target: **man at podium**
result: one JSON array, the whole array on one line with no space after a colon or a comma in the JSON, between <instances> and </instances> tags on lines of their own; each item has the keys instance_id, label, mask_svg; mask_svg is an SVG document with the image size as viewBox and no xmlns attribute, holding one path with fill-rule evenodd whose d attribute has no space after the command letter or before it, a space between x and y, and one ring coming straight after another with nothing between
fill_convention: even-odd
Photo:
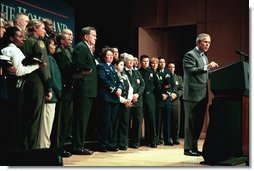
<instances>
[{"instance_id":1,"label":"man at podium","mask_svg":"<svg viewBox=\"0 0 254 171\"><path fill-rule=\"evenodd\" d=\"M209 63L207 57L205 53L207 52L209 48L211 43L211 38L209 34L202 33L197 36L196 41L196 47L185 54L183 61L183 68L184 72L183 79L183 95L185 115L185 125L184 148L184 155L193 156L200 156L201 152L198 149L198 141L202 128L206 111L208 100L208 70L218 67L217 63L213 61Z\"/></svg>"}]
</instances>

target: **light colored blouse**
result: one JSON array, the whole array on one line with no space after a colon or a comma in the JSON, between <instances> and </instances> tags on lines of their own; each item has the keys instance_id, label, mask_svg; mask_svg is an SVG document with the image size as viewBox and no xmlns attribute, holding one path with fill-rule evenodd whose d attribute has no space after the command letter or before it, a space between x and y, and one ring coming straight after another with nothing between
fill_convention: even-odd
<instances>
[{"instance_id":1,"label":"light colored blouse","mask_svg":"<svg viewBox=\"0 0 254 171\"><path fill-rule=\"evenodd\" d=\"M18 76L22 76L26 74L28 74L39 68L39 65L37 64L25 66L22 63L22 61L25 57L21 50L15 45L16 44L11 43L9 45L1 50L2 54L10 57L12 62L13 66L16 67L16 71L15 75Z\"/></svg>"}]
</instances>

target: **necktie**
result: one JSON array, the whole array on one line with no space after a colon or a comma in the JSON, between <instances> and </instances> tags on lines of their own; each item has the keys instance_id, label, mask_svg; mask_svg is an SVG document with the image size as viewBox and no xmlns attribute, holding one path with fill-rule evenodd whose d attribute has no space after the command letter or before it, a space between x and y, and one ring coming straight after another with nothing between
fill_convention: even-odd
<instances>
[{"instance_id":1,"label":"necktie","mask_svg":"<svg viewBox=\"0 0 254 171\"><path fill-rule=\"evenodd\" d=\"M132 75L132 70L129 70L129 73L131 77Z\"/></svg>"},{"instance_id":2,"label":"necktie","mask_svg":"<svg viewBox=\"0 0 254 171\"><path fill-rule=\"evenodd\" d=\"M109 67L112 72L114 70L112 65L110 64L108 64Z\"/></svg>"},{"instance_id":3,"label":"necktie","mask_svg":"<svg viewBox=\"0 0 254 171\"><path fill-rule=\"evenodd\" d=\"M203 53L201 53L201 57L204 63L205 66L206 64L205 54Z\"/></svg>"}]
</instances>

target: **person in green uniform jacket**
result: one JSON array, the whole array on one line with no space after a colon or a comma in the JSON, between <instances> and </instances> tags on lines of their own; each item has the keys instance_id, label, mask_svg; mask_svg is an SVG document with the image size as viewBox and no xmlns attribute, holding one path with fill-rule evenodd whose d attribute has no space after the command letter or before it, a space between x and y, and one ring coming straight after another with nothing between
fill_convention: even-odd
<instances>
[{"instance_id":1,"label":"person in green uniform jacket","mask_svg":"<svg viewBox=\"0 0 254 171\"><path fill-rule=\"evenodd\" d=\"M182 76L179 75L175 73L175 64L172 62L171 61L168 65L168 69L172 71L175 83L175 87L173 92L171 96L172 97L171 101L172 103L171 116L171 135L173 142L173 144L178 145L180 144L179 139L180 125L181 107L181 100L183 92L183 85Z\"/></svg>"},{"instance_id":2,"label":"person in green uniform jacket","mask_svg":"<svg viewBox=\"0 0 254 171\"><path fill-rule=\"evenodd\" d=\"M22 61L24 65L29 65L33 63L45 63L45 66L40 68L25 76L26 78L24 88L24 105L22 111L22 117L23 131L22 137L23 139L22 144L25 149L35 149L37 144L41 116L45 102L45 100L50 100L52 97L52 89L50 83L51 75L49 67L49 62L48 57L47 50L43 41L42 40L46 34L45 27L42 21L37 19L29 20L28 26L27 24L28 37L25 41L23 49L23 53L27 57Z\"/></svg>"}]
</instances>

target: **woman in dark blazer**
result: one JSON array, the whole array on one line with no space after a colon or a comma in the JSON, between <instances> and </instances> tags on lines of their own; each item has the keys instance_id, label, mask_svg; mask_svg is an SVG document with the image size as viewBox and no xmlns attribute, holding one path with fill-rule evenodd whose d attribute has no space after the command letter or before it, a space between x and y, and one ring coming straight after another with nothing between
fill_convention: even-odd
<instances>
[{"instance_id":1,"label":"woman in dark blazer","mask_svg":"<svg viewBox=\"0 0 254 171\"><path fill-rule=\"evenodd\" d=\"M99 125L99 151L118 151L117 145L118 145L117 135L118 125L117 123L119 120L118 114L120 102L120 97L122 94L122 88L123 90L122 84L113 65L112 66L113 58L113 52L110 47L106 47L102 49L102 62L97 65L98 72L99 94L99 99L101 106L101 113Z\"/></svg>"}]
</instances>

